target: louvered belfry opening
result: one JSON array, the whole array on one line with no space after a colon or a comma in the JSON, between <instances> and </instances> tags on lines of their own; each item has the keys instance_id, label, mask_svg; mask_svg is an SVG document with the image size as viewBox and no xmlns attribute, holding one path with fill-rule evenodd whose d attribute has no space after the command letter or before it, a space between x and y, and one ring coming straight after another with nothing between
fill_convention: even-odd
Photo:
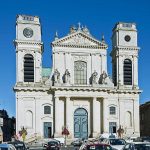
<instances>
[{"instance_id":1,"label":"louvered belfry opening","mask_svg":"<svg viewBox=\"0 0 150 150\"><path fill-rule=\"evenodd\" d=\"M116 62L114 62L113 65L113 78L114 86L118 85L117 84L117 71Z\"/></svg>"},{"instance_id":2,"label":"louvered belfry opening","mask_svg":"<svg viewBox=\"0 0 150 150\"><path fill-rule=\"evenodd\" d=\"M124 62L124 85L132 85L132 61L129 59L125 59Z\"/></svg>"},{"instance_id":3,"label":"louvered belfry opening","mask_svg":"<svg viewBox=\"0 0 150 150\"><path fill-rule=\"evenodd\" d=\"M34 82L34 60L32 55L30 54L26 54L24 57L24 82Z\"/></svg>"}]
</instances>

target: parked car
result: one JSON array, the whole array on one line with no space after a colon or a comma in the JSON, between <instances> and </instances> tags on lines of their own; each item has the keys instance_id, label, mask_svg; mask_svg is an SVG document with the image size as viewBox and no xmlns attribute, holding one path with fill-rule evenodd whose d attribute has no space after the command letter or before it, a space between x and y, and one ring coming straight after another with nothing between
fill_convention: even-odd
<instances>
[{"instance_id":1,"label":"parked car","mask_svg":"<svg viewBox=\"0 0 150 150\"><path fill-rule=\"evenodd\" d=\"M56 140L60 142L61 146L65 145L65 138L64 137L60 137L58 138L54 138L54 140Z\"/></svg>"},{"instance_id":2,"label":"parked car","mask_svg":"<svg viewBox=\"0 0 150 150\"><path fill-rule=\"evenodd\" d=\"M12 144L16 149L17 150L27 150L26 146L25 146L24 142L17 140L16 140L12 142L8 142L8 144Z\"/></svg>"},{"instance_id":3,"label":"parked car","mask_svg":"<svg viewBox=\"0 0 150 150\"><path fill-rule=\"evenodd\" d=\"M78 139L74 141L71 143L71 145L76 146L81 146L83 142L83 140L82 139Z\"/></svg>"},{"instance_id":4,"label":"parked car","mask_svg":"<svg viewBox=\"0 0 150 150\"><path fill-rule=\"evenodd\" d=\"M83 144L79 149L80 150L113 150L113 149L110 145L101 143L85 143L87 144Z\"/></svg>"},{"instance_id":5,"label":"parked car","mask_svg":"<svg viewBox=\"0 0 150 150\"><path fill-rule=\"evenodd\" d=\"M46 145L45 143L44 146L46 149L47 150L60 150L60 148L61 146L59 141L55 140L53 140L49 141Z\"/></svg>"},{"instance_id":6,"label":"parked car","mask_svg":"<svg viewBox=\"0 0 150 150\"><path fill-rule=\"evenodd\" d=\"M0 150L16 150L16 148L11 144L0 144Z\"/></svg>"},{"instance_id":7,"label":"parked car","mask_svg":"<svg viewBox=\"0 0 150 150\"><path fill-rule=\"evenodd\" d=\"M124 146L122 150L150 150L150 143L148 142L135 142L133 143L128 143Z\"/></svg>"},{"instance_id":8,"label":"parked car","mask_svg":"<svg viewBox=\"0 0 150 150\"><path fill-rule=\"evenodd\" d=\"M145 135L145 137L141 137L142 142L150 142L150 137L146 137Z\"/></svg>"},{"instance_id":9,"label":"parked car","mask_svg":"<svg viewBox=\"0 0 150 150\"><path fill-rule=\"evenodd\" d=\"M103 143L108 144L112 146L112 148L114 148L118 150L121 150L126 143L127 142L123 139L111 138L107 139L104 139Z\"/></svg>"}]
</instances>

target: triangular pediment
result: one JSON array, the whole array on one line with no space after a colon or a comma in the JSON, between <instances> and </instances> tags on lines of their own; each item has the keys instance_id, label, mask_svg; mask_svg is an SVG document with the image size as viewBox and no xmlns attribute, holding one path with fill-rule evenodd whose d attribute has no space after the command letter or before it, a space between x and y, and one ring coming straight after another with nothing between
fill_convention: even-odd
<instances>
[{"instance_id":1,"label":"triangular pediment","mask_svg":"<svg viewBox=\"0 0 150 150\"><path fill-rule=\"evenodd\" d=\"M95 48L93 47L98 48L107 48L107 44L105 44L105 43L98 40L97 40L90 35L86 34L81 31L79 31L72 34L69 34L69 35L62 38L58 39L53 42L52 43L53 46L64 46L79 47L77 46L82 47L91 47Z\"/></svg>"}]
</instances>

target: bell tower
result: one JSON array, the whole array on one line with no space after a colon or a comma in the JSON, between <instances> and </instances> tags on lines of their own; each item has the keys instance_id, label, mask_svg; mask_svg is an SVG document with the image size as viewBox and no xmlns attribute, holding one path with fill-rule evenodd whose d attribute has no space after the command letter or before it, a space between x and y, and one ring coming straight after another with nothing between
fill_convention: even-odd
<instances>
[{"instance_id":1,"label":"bell tower","mask_svg":"<svg viewBox=\"0 0 150 150\"><path fill-rule=\"evenodd\" d=\"M36 83L37 82L41 82L42 60L41 62L43 49L43 44L41 41L41 27L39 17L35 16L18 15L17 17L16 26L16 39L14 42L16 49L16 80L17 84L20 83L27 83L32 82Z\"/></svg>"},{"instance_id":2,"label":"bell tower","mask_svg":"<svg viewBox=\"0 0 150 150\"><path fill-rule=\"evenodd\" d=\"M112 58L112 67L113 81L115 86L120 89L124 88L133 89L138 89L138 53L140 48L138 47L137 42L137 31L135 23L126 23L118 22L113 29L112 42L112 50L111 54Z\"/></svg>"}]
</instances>

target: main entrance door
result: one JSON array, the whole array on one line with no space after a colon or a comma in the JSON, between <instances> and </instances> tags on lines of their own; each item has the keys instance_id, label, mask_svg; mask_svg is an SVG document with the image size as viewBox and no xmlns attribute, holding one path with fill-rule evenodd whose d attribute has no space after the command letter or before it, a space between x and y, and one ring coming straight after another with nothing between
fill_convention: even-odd
<instances>
[{"instance_id":1,"label":"main entrance door","mask_svg":"<svg viewBox=\"0 0 150 150\"><path fill-rule=\"evenodd\" d=\"M50 122L44 122L44 138L51 138L52 136L52 123Z\"/></svg>"},{"instance_id":2,"label":"main entrance door","mask_svg":"<svg viewBox=\"0 0 150 150\"><path fill-rule=\"evenodd\" d=\"M74 137L77 138L87 138L88 136L88 114L86 110L82 108L79 108L75 110L74 115Z\"/></svg>"}]
</instances>

